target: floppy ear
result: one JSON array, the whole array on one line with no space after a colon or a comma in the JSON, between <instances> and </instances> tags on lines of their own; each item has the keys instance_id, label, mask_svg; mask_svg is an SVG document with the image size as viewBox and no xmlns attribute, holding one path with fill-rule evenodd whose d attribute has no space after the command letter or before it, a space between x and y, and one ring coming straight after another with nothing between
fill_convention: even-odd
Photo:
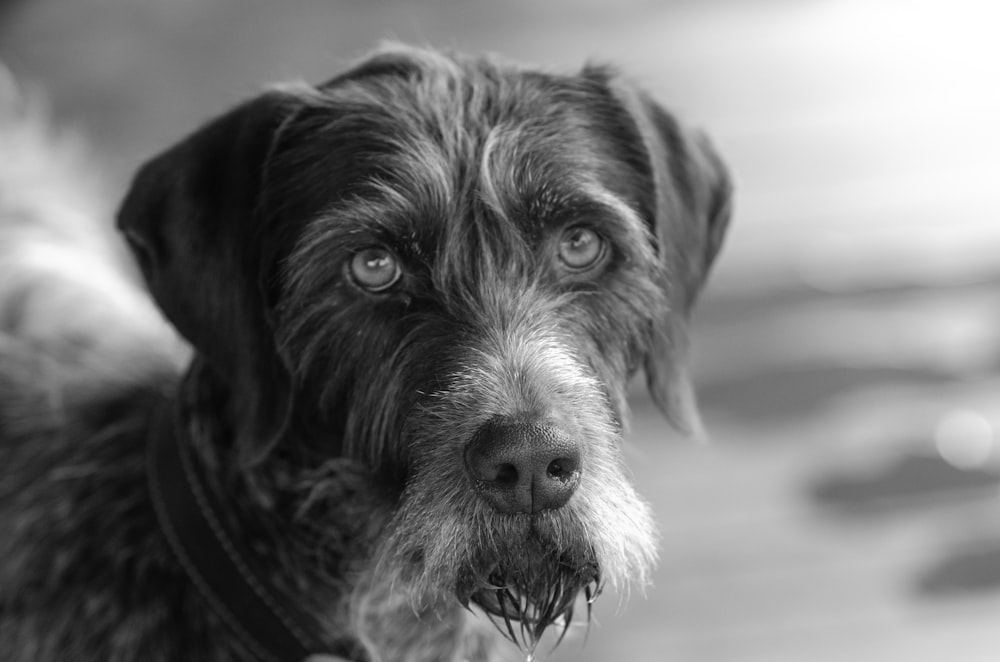
<instances>
[{"instance_id":1,"label":"floppy ear","mask_svg":"<svg viewBox=\"0 0 1000 662\"><path fill-rule=\"evenodd\" d=\"M650 349L645 359L645 370L651 395L665 416L680 430L697 435L703 432L687 364L689 315L720 248L730 218L732 185L726 168L706 137L702 133L682 127L671 115L643 92L627 82L609 76L605 70L604 79L615 98L632 118L650 167L652 189L647 206L654 217L650 220L659 255L666 270L670 310L664 318L654 323Z\"/></svg>"},{"instance_id":2,"label":"floppy ear","mask_svg":"<svg viewBox=\"0 0 1000 662\"><path fill-rule=\"evenodd\" d=\"M286 120L302 105L302 95L276 91L265 94L220 117L142 167L120 209L117 222L137 258L153 297L171 322L194 347L199 359L228 390L228 405L239 440L253 440L240 449L246 462L260 457L275 444L291 417L291 377L274 344L269 307L276 284L272 281L275 228L270 227L261 206L268 160Z\"/></svg>"}]
</instances>

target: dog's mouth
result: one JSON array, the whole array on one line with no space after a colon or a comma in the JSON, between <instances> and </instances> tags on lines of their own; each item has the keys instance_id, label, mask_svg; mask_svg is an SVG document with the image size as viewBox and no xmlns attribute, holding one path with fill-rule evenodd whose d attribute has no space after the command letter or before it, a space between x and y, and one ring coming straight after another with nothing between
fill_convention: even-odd
<instances>
[{"instance_id":1,"label":"dog's mouth","mask_svg":"<svg viewBox=\"0 0 1000 662\"><path fill-rule=\"evenodd\" d=\"M466 607L471 602L480 607L504 635L524 650L533 651L547 629L554 625L562 629L554 646L560 643L570 628L580 597L584 599L586 607L586 623L590 622L592 604L601 592L600 573L597 565L590 562L579 568L567 563L560 563L550 569L537 569L529 578L524 572L507 570L495 564L482 580L470 580L459 592L459 598Z\"/></svg>"}]
</instances>

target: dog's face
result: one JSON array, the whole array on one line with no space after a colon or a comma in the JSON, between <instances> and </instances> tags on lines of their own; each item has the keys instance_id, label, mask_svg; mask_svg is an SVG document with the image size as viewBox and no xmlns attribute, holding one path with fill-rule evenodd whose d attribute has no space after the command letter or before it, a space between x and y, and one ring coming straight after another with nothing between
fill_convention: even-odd
<instances>
[{"instance_id":1,"label":"dog's face","mask_svg":"<svg viewBox=\"0 0 1000 662\"><path fill-rule=\"evenodd\" d=\"M136 251L151 289L162 309L231 390L232 416L246 466L259 465L278 447L308 463L337 454L364 461L398 496L395 515L375 553L382 575L419 604L439 605L448 595L521 625L530 642L548 625L570 614L577 594L594 595L602 582L642 581L655 555L651 515L625 478L619 452L628 379L645 366L652 393L669 418L684 429L698 426L684 366L686 317L721 241L728 215L728 182L713 152L639 92L604 69L588 68L576 76L557 76L484 61L402 49L375 56L324 85L271 92L222 117L144 168L123 207L119 222Z\"/></svg>"}]
</instances>

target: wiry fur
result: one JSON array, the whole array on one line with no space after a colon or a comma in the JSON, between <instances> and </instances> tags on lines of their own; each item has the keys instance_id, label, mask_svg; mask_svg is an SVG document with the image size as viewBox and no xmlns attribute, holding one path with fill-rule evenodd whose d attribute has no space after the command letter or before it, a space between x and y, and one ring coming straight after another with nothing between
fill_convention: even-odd
<instances>
[{"instance_id":1,"label":"wiry fur","mask_svg":"<svg viewBox=\"0 0 1000 662\"><path fill-rule=\"evenodd\" d=\"M282 87L243 104L144 166L118 215L155 301L192 348L180 350L111 253L93 243L102 229L27 197L23 206L0 203L0 331L0 522L13 532L0 541L0 650L5 660L249 660L247 652L183 575L155 521L142 462L152 417L166 410L226 507L226 524L281 595L317 617L330 650L361 661L497 660L493 632L463 608L478 603L516 641L530 650L548 626L569 622L580 595L592 602L604 583L644 585L655 555L652 517L626 478L619 453L629 378L644 366L655 398L679 427L698 427L684 367L685 319L714 257L728 218L728 179L711 149L610 69L591 67L574 76L552 75L496 61L397 48L373 56L324 85ZM534 514L499 512L479 496L462 456L477 431L496 420L545 424L580 446L582 467L576 491L563 507ZM386 293L365 293L347 274L352 255L374 244L391 249L403 266L403 280ZM595 231L608 247L602 263L587 272L567 271L556 258L563 231L581 224ZM38 261L33 254L66 250L79 261ZM78 274L80 260L112 275L104 280ZM17 119L0 128L0 139L26 131ZM0 196L11 185L0 170Z\"/></svg>"}]
</instances>

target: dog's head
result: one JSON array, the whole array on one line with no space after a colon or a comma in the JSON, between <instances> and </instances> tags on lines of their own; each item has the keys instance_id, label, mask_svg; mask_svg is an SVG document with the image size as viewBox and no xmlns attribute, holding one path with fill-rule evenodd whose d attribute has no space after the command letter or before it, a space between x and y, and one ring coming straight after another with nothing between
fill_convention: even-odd
<instances>
[{"instance_id":1,"label":"dog's head","mask_svg":"<svg viewBox=\"0 0 1000 662\"><path fill-rule=\"evenodd\" d=\"M678 428L695 429L698 420L685 367L687 316L717 252L728 221L730 182L707 141L684 128L642 92L606 68L588 67L577 75L561 76L484 60L399 48L376 55L321 86L275 89L219 118L142 168L118 218L160 306L227 390L244 466L262 462L277 446L306 457L342 455L361 460L398 492L398 508L376 557L395 585L422 601L450 595L526 625L529 639L571 611L575 597L606 580L642 579L654 556L651 517L624 477L618 452L628 378L644 367L653 397Z\"/></svg>"}]
</instances>

